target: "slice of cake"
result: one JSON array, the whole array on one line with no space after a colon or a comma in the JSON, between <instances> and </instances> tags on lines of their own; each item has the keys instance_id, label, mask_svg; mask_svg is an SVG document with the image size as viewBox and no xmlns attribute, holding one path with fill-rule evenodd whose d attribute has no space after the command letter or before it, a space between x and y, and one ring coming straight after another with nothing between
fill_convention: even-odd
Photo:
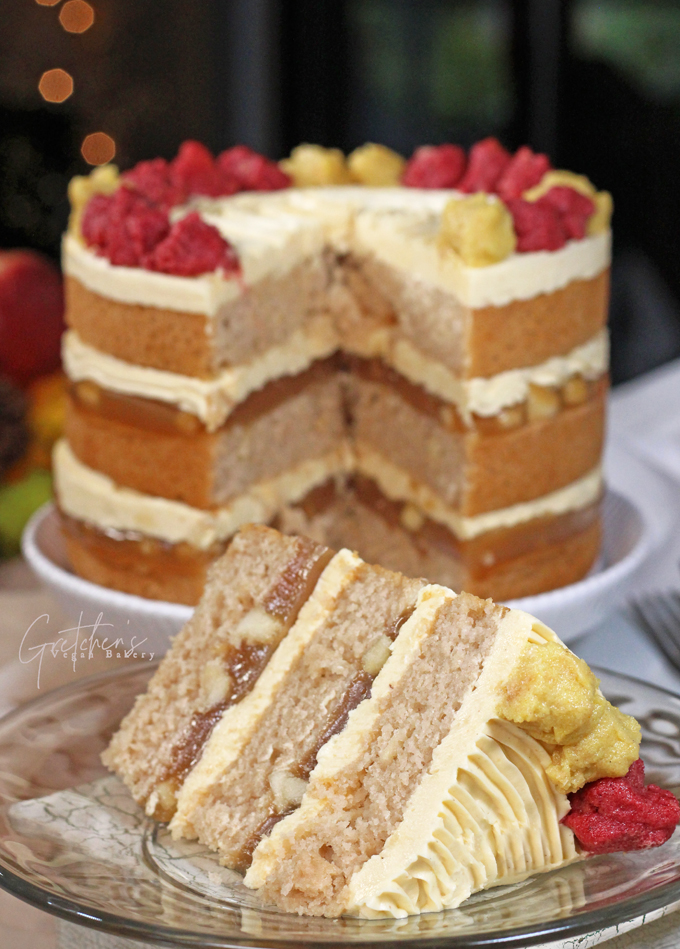
<instances>
[{"instance_id":1,"label":"slice of cake","mask_svg":"<svg viewBox=\"0 0 680 949\"><path fill-rule=\"evenodd\" d=\"M171 821L173 835L196 838L218 852L223 864L246 872L245 883L286 911L315 915L403 916L455 907L475 891L560 866L586 855L654 846L667 841L680 817L680 806L671 793L644 784L639 725L605 700L591 671L546 627L528 614L369 565L347 550L332 553L261 527L243 530L214 569L202 602L103 756L106 764L120 774L148 813Z\"/></svg>"}]
</instances>

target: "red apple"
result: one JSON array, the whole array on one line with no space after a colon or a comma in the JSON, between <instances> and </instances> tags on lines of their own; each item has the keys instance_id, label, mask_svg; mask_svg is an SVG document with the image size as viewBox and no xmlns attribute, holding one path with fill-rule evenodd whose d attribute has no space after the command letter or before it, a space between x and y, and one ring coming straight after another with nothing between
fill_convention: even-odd
<instances>
[{"instance_id":1,"label":"red apple","mask_svg":"<svg viewBox=\"0 0 680 949\"><path fill-rule=\"evenodd\" d=\"M18 385L25 386L34 378L55 370L60 365L60 340L64 327L64 301L61 275L55 265L42 255L28 250L0 251L0 373Z\"/></svg>"}]
</instances>

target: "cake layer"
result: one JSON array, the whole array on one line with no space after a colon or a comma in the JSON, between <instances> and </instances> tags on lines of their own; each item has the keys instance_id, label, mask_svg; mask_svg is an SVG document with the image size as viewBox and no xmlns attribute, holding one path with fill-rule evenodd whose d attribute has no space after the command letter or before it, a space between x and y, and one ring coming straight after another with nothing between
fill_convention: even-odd
<instances>
[{"instance_id":1,"label":"cake layer","mask_svg":"<svg viewBox=\"0 0 680 949\"><path fill-rule=\"evenodd\" d=\"M210 380L138 366L117 359L86 344L71 330L64 335L63 364L72 381L89 381L113 392L162 402L193 414L211 430L218 428L240 402L261 387L282 376L300 373L316 359L328 357L336 348L340 334L329 314L314 318L305 329L294 334L285 346L272 348L266 355L250 363L224 370ZM391 366L399 375L449 407L468 428L528 401L533 387L554 388L566 404L571 404L578 393L578 379L588 384L606 375L609 358L607 333L603 331L584 344L566 354L528 368L511 370L490 378L460 379L439 363L423 356L415 347L403 340L392 346L381 329L373 340L359 344L355 338L345 337L345 345L371 357L371 362L379 366ZM364 361L352 358L351 367L360 367ZM516 412L499 421L504 428Z\"/></svg>"},{"instance_id":2,"label":"cake layer","mask_svg":"<svg viewBox=\"0 0 680 949\"><path fill-rule=\"evenodd\" d=\"M250 362L222 371L208 380L182 374L138 366L115 358L83 343L74 331L68 331L63 337L62 362L69 378L74 381L89 381L115 392L163 402L195 415L210 431L220 427L238 404L263 386L282 377L297 374L317 360L330 356L336 348L337 336L331 318L323 315L312 318L304 329L296 331L284 345L271 348L265 355Z\"/></svg>"},{"instance_id":3,"label":"cake layer","mask_svg":"<svg viewBox=\"0 0 680 949\"><path fill-rule=\"evenodd\" d=\"M401 341L407 342L426 358L440 364L460 378L489 377L509 370L537 365L556 355L563 355L591 340L606 325L609 291L609 273L607 268L586 279L575 279L561 287L526 298L511 299L501 305L473 308L464 304L454 295L419 278L417 272L395 270L369 257L358 264L363 277L394 313L393 347ZM548 258L554 255L544 252L534 255L517 255ZM390 359L401 369L407 360ZM486 276L490 268L477 268ZM547 265L542 258L535 266Z\"/></svg>"},{"instance_id":4,"label":"cake layer","mask_svg":"<svg viewBox=\"0 0 680 949\"><path fill-rule=\"evenodd\" d=\"M603 445L606 385L594 389L590 399L582 404L560 407L559 399L550 391L532 393L528 411L538 417L522 425L493 433L481 431L453 431L441 421L446 406L429 404L397 379L373 370L370 375L355 371L348 379L353 436L361 469L363 456L370 455L372 470L383 460L391 468L396 468L464 517L470 517L532 500L562 489L591 471L599 464Z\"/></svg>"},{"instance_id":5,"label":"cake layer","mask_svg":"<svg viewBox=\"0 0 680 949\"><path fill-rule=\"evenodd\" d=\"M410 575L425 576L446 585L502 600L541 592L582 579L594 562L600 547L601 533L598 503L553 517L537 518L513 527L488 532L468 541L460 541L445 527L427 518L410 503L389 501L371 480L356 476L346 488L329 481L314 489L297 504L287 506L272 522L286 533L311 536L327 545L358 550L366 560ZM78 573L92 581L140 595L189 603L198 602L208 564L224 549L221 543L205 551L186 543L172 545L138 532L104 531L62 513L69 556ZM184 586L176 585L177 576L185 576Z\"/></svg>"},{"instance_id":6,"label":"cake layer","mask_svg":"<svg viewBox=\"0 0 680 949\"><path fill-rule=\"evenodd\" d=\"M414 481L408 474L365 446L356 443L351 451L345 444L324 458L312 459L277 477L255 485L228 504L210 511L118 486L109 478L79 461L64 440L57 444L54 455L55 490L60 506L67 514L100 527L123 531L139 531L172 543L187 542L205 549L216 541L227 539L244 523L270 521L285 505L297 502L314 488L332 476L357 472L374 480L390 500L411 502L431 519L447 527L461 540L469 540L491 530L522 524L534 518L562 514L585 507L597 500L602 493L602 475L599 466L568 486L536 499L472 516L466 516L446 504L425 485Z\"/></svg>"},{"instance_id":7,"label":"cake layer","mask_svg":"<svg viewBox=\"0 0 680 949\"><path fill-rule=\"evenodd\" d=\"M128 363L160 370L208 379L224 368L252 362L274 347L287 347L296 332L305 332L314 318L327 310L324 296L328 283L328 269L322 256L302 263L288 274L268 276L253 287L221 306L215 316L118 301L92 291L76 277L67 275L65 281L67 325L88 345Z\"/></svg>"},{"instance_id":8,"label":"cake layer","mask_svg":"<svg viewBox=\"0 0 680 949\"><path fill-rule=\"evenodd\" d=\"M375 671L370 661L377 640L395 632L415 607L417 595L426 581L410 579L364 563L345 549L334 557L299 614L295 626L276 652L249 698L225 713L181 791L171 827L174 835L196 837L218 851L226 865L246 869L255 846L275 821L299 802L307 777L314 766L317 752L334 731L341 730L351 709L367 694Z\"/></svg>"},{"instance_id":9,"label":"cake layer","mask_svg":"<svg viewBox=\"0 0 680 949\"><path fill-rule=\"evenodd\" d=\"M333 552L304 538L288 538L264 527L252 526L240 532L225 556L211 568L209 592L173 644L172 650L122 724L102 759L122 776L137 801L158 820L171 818L178 790L200 756L203 747L224 709L239 704L253 687L272 654L296 619ZM148 754L149 743L153 749L153 757Z\"/></svg>"},{"instance_id":10,"label":"cake layer","mask_svg":"<svg viewBox=\"0 0 680 949\"><path fill-rule=\"evenodd\" d=\"M119 485L203 509L225 504L248 490L252 485L267 481L314 459L325 458L346 436L339 378L331 362L322 362L295 376L284 377L265 386L242 401L219 430L209 434L195 416L175 410L165 404L107 392L88 382L77 383L68 402L65 431L71 450L82 463L108 476Z\"/></svg>"},{"instance_id":11,"label":"cake layer","mask_svg":"<svg viewBox=\"0 0 680 949\"><path fill-rule=\"evenodd\" d=\"M108 392L87 381L74 385L65 427L71 448L80 461L126 487L204 508L224 503L246 490L250 484L271 478L311 458L325 456L345 434L338 379L331 361L324 361L297 375L273 381L238 405L218 432L208 435L195 417L158 402ZM495 420L478 420L475 431L466 430L455 410L409 383L379 362L353 361L343 383L348 390L352 435L428 486L448 504L470 515L525 501L558 489L591 470L598 463L602 442L605 384L572 379L560 390L532 390L529 402L514 408L520 425L510 429L507 415ZM565 397L587 399L579 405L565 403Z\"/></svg>"},{"instance_id":12,"label":"cake layer","mask_svg":"<svg viewBox=\"0 0 680 949\"><path fill-rule=\"evenodd\" d=\"M249 523L268 523L284 505L300 499L316 486L347 470L351 460L347 448L342 443L323 458L310 459L274 478L249 486L248 490L228 503L213 510L195 508L181 502L150 495L118 486L107 476L82 464L74 455L66 441L62 440L55 447L53 462L56 495L61 509L67 514L106 530L141 533L172 544L186 542L204 551L229 538L242 526Z\"/></svg>"}]
</instances>

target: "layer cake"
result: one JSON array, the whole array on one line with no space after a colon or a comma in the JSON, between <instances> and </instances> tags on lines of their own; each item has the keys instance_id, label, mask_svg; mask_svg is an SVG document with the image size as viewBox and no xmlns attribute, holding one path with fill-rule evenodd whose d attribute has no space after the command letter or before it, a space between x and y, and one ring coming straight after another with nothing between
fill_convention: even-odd
<instances>
[{"instance_id":1,"label":"layer cake","mask_svg":"<svg viewBox=\"0 0 680 949\"><path fill-rule=\"evenodd\" d=\"M501 599L550 589L583 577L594 563L600 544L601 458L608 361L606 328L610 234L600 195L580 177L542 169L539 184L525 176L521 200L452 188L331 184L314 187L280 187L307 182L290 162L293 180L277 181L278 190L212 196L190 190L169 212L169 234L152 251L133 260L98 236L95 201L145 201L140 167L121 179L104 168L73 189L77 213L64 243L68 330L64 342L64 365L72 382L66 436L55 455L56 488L72 564L82 576L131 593L197 603L209 564L242 524L256 521L304 533L334 547L350 546L387 567ZM589 212L555 240L523 232L522 213L563 192L580 196ZM163 263L182 238L181 228L220 240L231 255L206 271L191 262ZM507 167L521 166L521 149ZM513 248L502 243L509 227ZM135 207L122 221L137 221Z\"/></svg>"}]
</instances>

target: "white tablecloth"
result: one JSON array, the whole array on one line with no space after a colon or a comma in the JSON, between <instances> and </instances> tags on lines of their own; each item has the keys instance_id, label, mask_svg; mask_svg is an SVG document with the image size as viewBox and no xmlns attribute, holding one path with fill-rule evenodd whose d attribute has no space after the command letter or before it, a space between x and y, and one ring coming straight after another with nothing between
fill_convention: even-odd
<instances>
[{"instance_id":1,"label":"white tablecloth","mask_svg":"<svg viewBox=\"0 0 680 949\"><path fill-rule=\"evenodd\" d=\"M675 529L680 522L680 360L616 390L612 397L606 465L607 480L616 490L644 503L646 514L652 518L660 547L635 589L680 588L680 529ZM28 700L72 678L87 675L125 660L101 659L82 664L74 672L66 661L43 666L41 689L37 690L35 666L18 663L20 641L31 622L43 613L51 614L50 628L63 628L77 621L77 617L59 617L59 610L47 593L38 587L22 563L16 562L0 568L0 712ZM680 693L680 673L666 660L633 621L624 608L613 613L606 622L571 645L587 662L640 678ZM57 921L0 891L0 949L57 949ZM608 941L608 949L677 949L680 945L680 912ZM69 926L65 944L76 949L73 927ZM594 944L584 937L573 944L584 949ZM82 938L93 946L92 935L83 931Z\"/></svg>"}]
</instances>

